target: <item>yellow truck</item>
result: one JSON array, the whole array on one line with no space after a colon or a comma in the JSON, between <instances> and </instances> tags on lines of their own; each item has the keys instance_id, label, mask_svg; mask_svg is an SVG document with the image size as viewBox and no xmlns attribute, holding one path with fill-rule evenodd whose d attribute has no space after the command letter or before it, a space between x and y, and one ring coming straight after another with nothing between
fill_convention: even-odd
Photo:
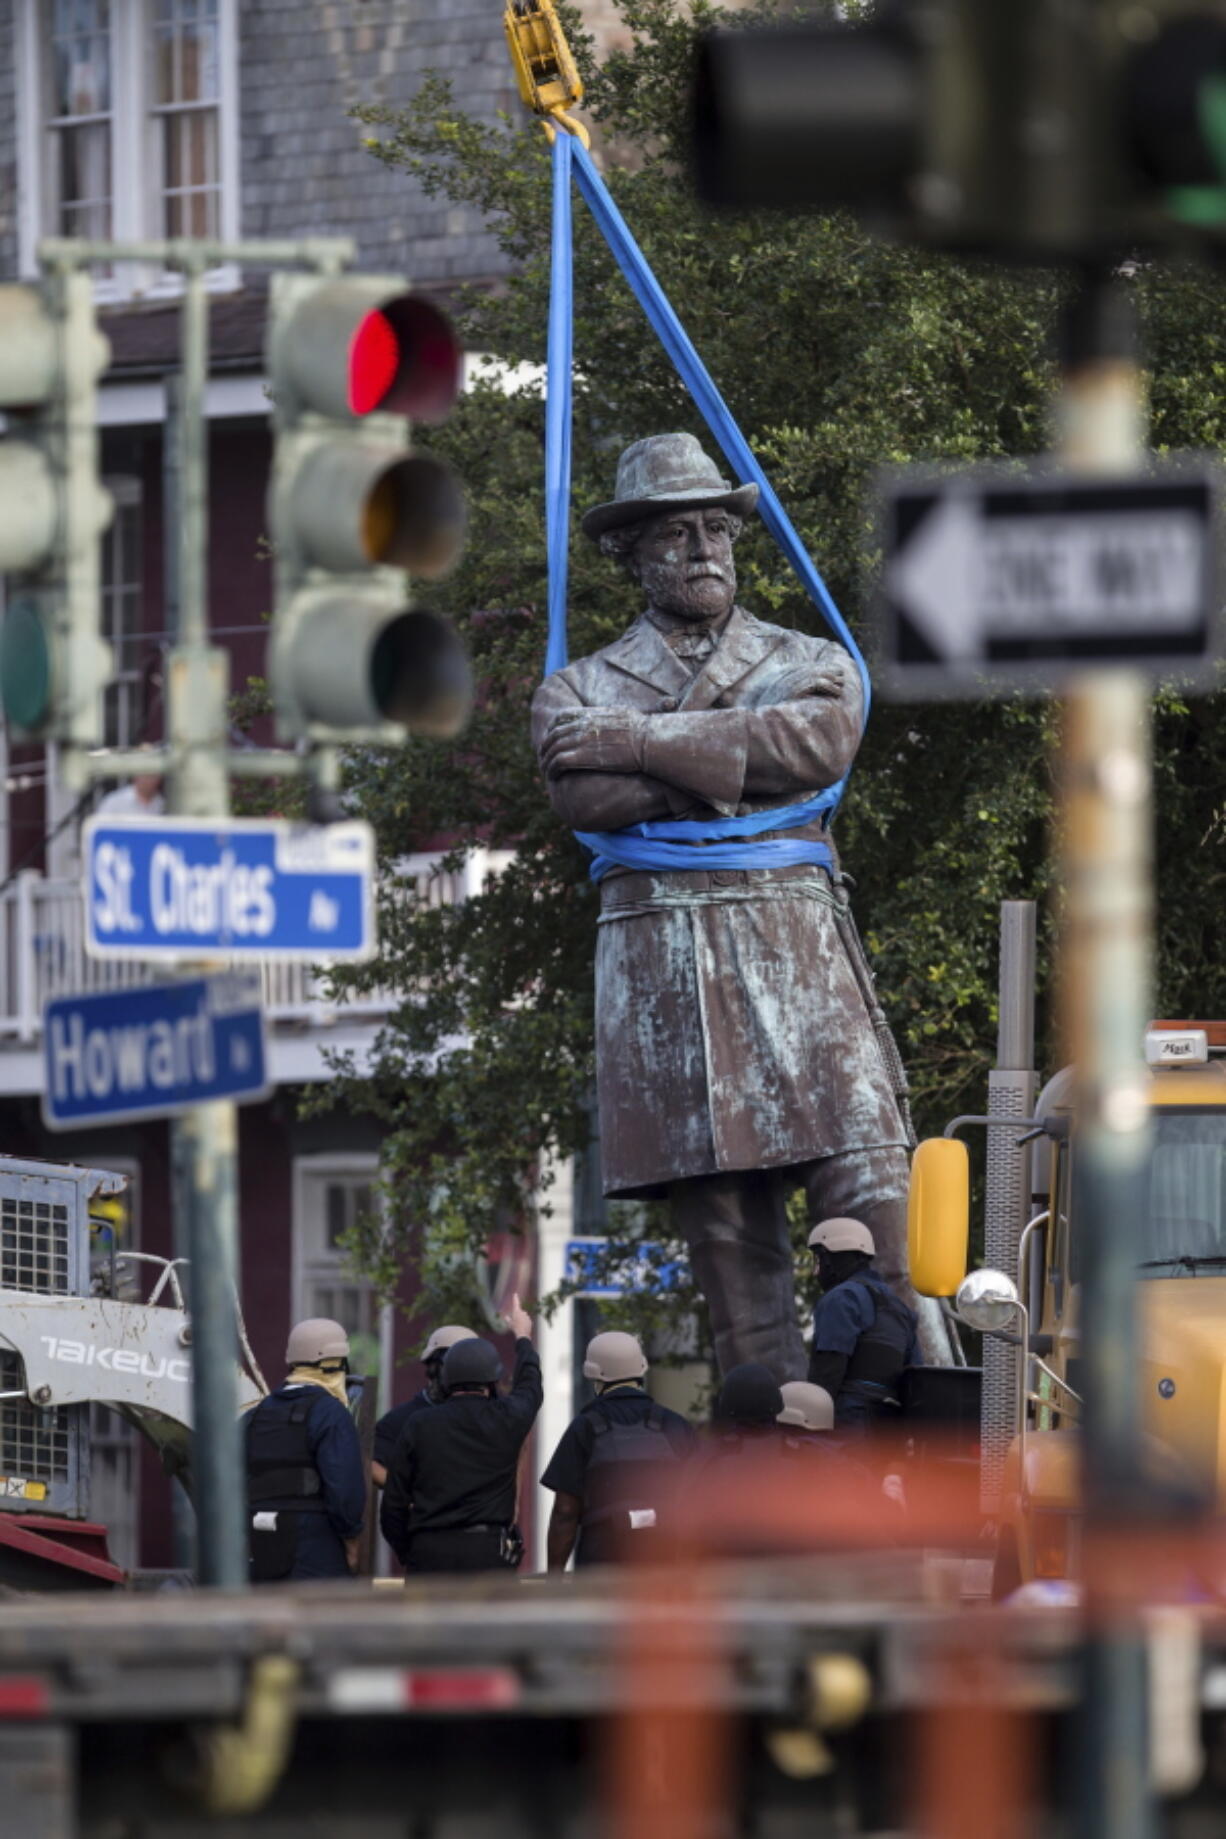
<instances>
[{"instance_id":1,"label":"yellow truck","mask_svg":"<svg viewBox=\"0 0 1226 1839\"><path fill-rule=\"evenodd\" d=\"M1077 1577L1079 1541L1079 1234L1071 1199L1071 1168L1078 1149L1070 1068L1048 1081L1028 1119L963 1119L1011 1133L1014 1144L1029 1144L1031 1209L1016 1238L1016 1269L967 1268L970 1213L969 1158L965 1142L950 1134L920 1143L913 1163L909 1227L913 1278L920 1293L953 1299L958 1318L1011 1351L1013 1410L991 1509L1000 1527L993 1594L1001 1598L1027 1582ZM1154 1144L1144 1242L1138 1255L1141 1423L1150 1470L1197 1496L1213 1500L1226 1482L1226 1022L1155 1022L1145 1036Z\"/></svg>"}]
</instances>

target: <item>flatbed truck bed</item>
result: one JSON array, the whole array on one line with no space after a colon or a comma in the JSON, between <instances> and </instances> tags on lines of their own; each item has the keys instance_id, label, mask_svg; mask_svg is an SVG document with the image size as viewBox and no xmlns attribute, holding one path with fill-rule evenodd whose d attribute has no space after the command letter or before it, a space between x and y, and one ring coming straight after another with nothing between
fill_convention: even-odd
<instances>
[{"instance_id":1,"label":"flatbed truck bed","mask_svg":"<svg viewBox=\"0 0 1226 1839\"><path fill-rule=\"evenodd\" d=\"M918 1555L885 1553L866 1558L713 1563L688 1575L597 1573L566 1578L277 1588L233 1595L176 1590L159 1594L9 1599L0 1606L0 1832L12 1839L457 1839L547 1839L629 1832L613 1758L629 1717L670 1753L671 1733L703 1725L728 1770L726 1792L699 1825L673 1819L674 1839L902 1833L910 1829L912 1722L946 1709L953 1718L1011 1717L1039 1735L1030 1790L1047 1832L1062 1832L1061 1737L1076 1700L1079 1618L1069 1610L1013 1611L949 1603L949 1571ZM1222 1789L1215 1776L1226 1692L1226 1617L1179 1611L1181 1668L1165 1660L1165 1744L1197 1750L1200 1773L1167 1808L1165 1831L1190 1839L1221 1829ZM862 1682L837 1717L821 1707L820 1679Z\"/></svg>"}]
</instances>

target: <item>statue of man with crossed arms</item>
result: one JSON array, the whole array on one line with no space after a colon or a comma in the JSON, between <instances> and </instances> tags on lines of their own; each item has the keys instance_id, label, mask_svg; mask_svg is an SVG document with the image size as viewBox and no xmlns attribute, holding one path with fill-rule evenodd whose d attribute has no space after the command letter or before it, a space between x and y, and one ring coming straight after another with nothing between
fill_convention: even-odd
<instances>
[{"instance_id":1,"label":"statue of man with crossed arms","mask_svg":"<svg viewBox=\"0 0 1226 1839\"><path fill-rule=\"evenodd\" d=\"M761 1360L784 1382L806 1374L785 1205L789 1188L803 1187L811 1221L850 1215L871 1228L881 1274L918 1313L924 1358L945 1364L950 1349L936 1304L916 1297L905 1274L909 1126L903 1072L854 929L824 814L802 825L745 840L746 867L703 867L703 843L691 848L693 868L602 861L596 1000L599 1121L605 1192L612 1198L665 1197L706 1300L720 1369ZM642 823L746 817L802 803L844 778L861 741L863 694L855 663L840 644L762 622L737 604L733 547L758 498L756 485L732 487L690 434L642 439L621 455L614 499L587 512L582 528L641 585L648 605L622 638L545 679L533 702L533 737L555 811L578 832L617 832ZM755 866L753 850L776 835L814 846L807 862Z\"/></svg>"}]
</instances>

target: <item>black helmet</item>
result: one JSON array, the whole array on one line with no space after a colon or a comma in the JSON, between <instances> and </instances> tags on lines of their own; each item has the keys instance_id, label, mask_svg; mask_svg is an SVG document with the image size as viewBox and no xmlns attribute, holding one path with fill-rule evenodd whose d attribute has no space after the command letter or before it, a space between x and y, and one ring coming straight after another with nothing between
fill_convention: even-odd
<instances>
[{"instance_id":1,"label":"black helmet","mask_svg":"<svg viewBox=\"0 0 1226 1839\"><path fill-rule=\"evenodd\" d=\"M716 1402L714 1415L717 1422L746 1426L773 1426L784 1404L781 1389L768 1367L758 1363L745 1363L732 1369L724 1379Z\"/></svg>"},{"instance_id":2,"label":"black helmet","mask_svg":"<svg viewBox=\"0 0 1226 1839\"><path fill-rule=\"evenodd\" d=\"M457 1342L447 1350L442 1365L440 1382L445 1395L462 1386L493 1385L503 1376L503 1365L496 1349L490 1342L474 1336Z\"/></svg>"}]
</instances>

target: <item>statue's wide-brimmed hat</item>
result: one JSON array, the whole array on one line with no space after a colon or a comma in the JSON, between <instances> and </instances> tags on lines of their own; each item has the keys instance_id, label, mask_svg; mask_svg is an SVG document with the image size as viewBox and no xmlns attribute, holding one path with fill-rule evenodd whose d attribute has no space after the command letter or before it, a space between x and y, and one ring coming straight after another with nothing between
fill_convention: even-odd
<instances>
[{"instance_id":1,"label":"statue's wide-brimmed hat","mask_svg":"<svg viewBox=\"0 0 1226 1839\"><path fill-rule=\"evenodd\" d=\"M615 499L588 510L581 524L584 533L595 541L606 531L676 508L689 510L721 506L740 518L751 514L759 497L756 483L734 486L721 476L715 463L704 451L695 437L685 432L647 437L624 450L618 463Z\"/></svg>"}]
</instances>

